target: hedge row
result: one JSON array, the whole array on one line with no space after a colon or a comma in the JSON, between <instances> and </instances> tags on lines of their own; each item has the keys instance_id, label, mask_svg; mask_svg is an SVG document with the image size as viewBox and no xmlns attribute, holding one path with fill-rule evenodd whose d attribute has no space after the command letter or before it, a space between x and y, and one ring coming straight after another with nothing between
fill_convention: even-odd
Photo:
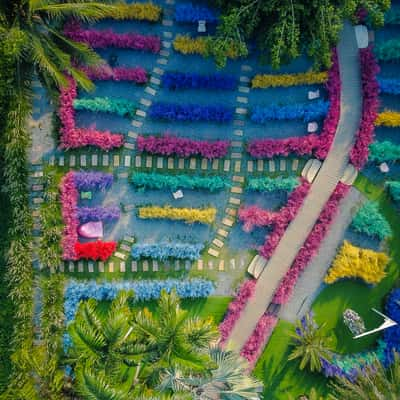
<instances>
[{"instance_id":1,"label":"hedge row","mask_svg":"<svg viewBox=\"0 0 400 400\"><path fill-rule=\"evenodd\" d=\"M381 42L377 43L375 46L375 53L378 60L384 62L400 62L400 39L391 39Z\"/></svg>"},{"instance_id":2,"label":"hedge row","mask_svg":"<svg viewBox=\"0 0 400 400\"><path fill-rule=\"evenodd\" d=\"M383 93L389 94L398 95L400 94L400 79L380 78L378 78L379 88L380 86L380 91Z\"/></svg>"},{"instance_id":3,"label":"hedge row","mask_svg":"<svg viewBox=\"0 0 400 400\"><path fill-rule=\"evenodd\" d=\"M194 5L190 3L184 3L182 4L177 4L175 8L175 19L177 22L188 23L195 23L201 20L203 20L209 23L213 23L217 22L217 17L214 12L214 11L205 6L200 6Z\"/></svg>"},{"instance_id":4,"label":"hedge row","mask_svg":"<svg viewBox=\"0 0 400 400\"><path fill-rule=\"evenodd\" d=\"M396 127L400 126L400 112L398 112L390 110L385 110L385 111L379 114L375 122L376 127L377 126L392 127Z\"/></svg>"},{"instance_id":5,"label":"hedge row","mask_svg":"<svg viewBox=\"0 0 400 400\"><path fill-rule=\"evenodd\" d=\"M310 71L305 73L281 74L269 75L271 74L259 74L253 77L251 84L252 88L286 87L301 85L321 84L327 81L328 77L328 72L314 72Z\"/></svg>"},{"instance_id":6,"label":"hedge row","mask_svg":"<svg viewBox=\"0 0 400 400\"><path fill-rule=\"evenodd\" d=\"M395 144L390 141L386 140L381 142L377 141L373 142L369 147L369 161L374 162L380 163L386 161L395 161L400 159L400 145Z\"/></svg>"},{"instance_id":7,"label":"hedge row","mask_svg":"<svg viewBox=\"0 0 400 400\"><path fill-rule=\"evenodd\" d=\"M170 90L187 89L208 89L231 90L235 90L237 83L237 79L233 76L220 73L213 73L208 75L204 75L195 73L167 72L162 76L162 82L163 86Z\"/></svg>"},{"instance_id":8,"label":"hedge row","mask_svg":"<svg viewBox=\"0 0 400 400\"><path fill-rule=\"evenodd\" d=\"M287 177L279 176L275 178L266 177L260 178L249 178L247 185L247 189L255 191L266 192L283 191L290 192L296 188L300 183L298 178L294 177Z\"/></svg>"},{"instance_id":9,"label":"hedge row","mask_svg":"<svg viewBox=\"0 0 400 400\"><path fill-rule=\"evenodd\" d=\"M82 98L74 100L73 105L76 110L83 110L92 112L96 112L113 113L123 117L128 117L133 118L135 114L136 110L136 104L126 99L120 98L98 97L92 98Z\"/></svg>"},{"instance_id":10,"label":"hedge row","mask_svg":"<svg viewBox=\"0 0 400 400\"><path fill-rule=\"evenodd\" d=\"M166 242L161 243L147 244L146 243L140 244L135 244L132 249L131 254L134 259L147 258L157 259L161 261L164 261L170 258L182 259L186 259L194 261L200 258L200 253L205 246L202 244L176 243Z\"/></svg>"}]
</instances>

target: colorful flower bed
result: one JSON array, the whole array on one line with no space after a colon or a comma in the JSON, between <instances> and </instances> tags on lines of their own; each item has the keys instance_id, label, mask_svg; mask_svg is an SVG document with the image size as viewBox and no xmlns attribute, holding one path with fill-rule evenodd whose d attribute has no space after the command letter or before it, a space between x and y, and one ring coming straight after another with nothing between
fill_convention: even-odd
<instances>
[{"instance_id":1,"label":"colorful flower bed","mask_svg":"<svg viewBox=\"0 0 400 400\"><path fill-rule=\"evenodd\" d=\"M273 75L267 74L259 74L253 77L251 84L252 88L259 88L282 87L287 87L300 85L304 85L321 84L326 82L328 78L328 72L315 72L309 71L311 72L288 74L277 74Z\"/></svg>"},{"instance_id":2,"label":"colorful flower bed","mask_svg":"<svg viewBox=\"0 0 400 400\"><path fill-rule=\"evenodd\" d=\"M359 278L370 284L377 284L386 276L385 269L390 258L385 253L377 252L367 249L357 247L346 241L344 243L334 260L324 280L324 283L331 284L340 279L347 278Z\"/></svg>"},{"instance_id":3,"label":"colorful flower bed","mask_svg":"<svg viewBox=\"0 0 400 400\"><path fill-rule=\"evenodd\" d=\"M377 116L379 102L378 97L379 91L379 87L376 76L380 69L374 57L371 46L365 49L360 49L360 58L362 85L362 95L363 101L361 121L359 127L356 137L356 141L350 153L350 161L359 170L363 168L368 159L369 145L373 142L374 132L374 123Z\"/></svg>"},{"instance_id":4,"label":"colorful flower bed","mask_svg":"<svg viewBox=\"0 0 400 400\"><path fill-rule=\"evenodd\" d=\"M388 222L384 217L379 211L379 207L376 202L368 201L362 206L352 220L351 227L354 231L365 234L371 237L376 237L382 240L387 237L392 235L392 231Z\"/></svg>"},{"instance_id":5,"label":"colorful flower bed","mask_svg":"<svg viewBox=\"0 0 400 400\"><path fill-rule=\"evenodd\" d=\"M290 297L300 275L310 262L312 258L316 255L321 244L326 234L338 211L338 207L341 200L347 193L350 187L340 183L336 186L335 190L325 205L312 230L296 257L291 267L286 274L275 293L273 302L277 304L286 304Z\"/></svg>"},{"instance_id":6,"label":"colorful flower bed","mask_svg":"<svg viewBox=\"0 0 400 400\"><path fill-rule=\"evenodd\" d=\"M162 14L162 8L159 6L151 2L145 3L134 2L134 3L127 4L123 3L118 5L120 11L117 15L113 16L114 19L123 20L137 20L144 21L157 22L160 18Z\"/></svg>"},{"instance_id":7,"label":"colorful flower bed","mask_svg":"<svg viewBox=\"0 0 400 400\"><path fill-rule=\"evenodd\" d=\"M385 161L396 161L400 159L400 146L388 140L380 142L381 141L374 141L369 147L369 156L368 160L371 162L381 163Z\"/></svg>"},{"instance_id":8,"label":"colorful flower bed","mask_svg":"<svg viewBox=\"0 0 400 400\"><path fill-rule=\"evenodd\" d=\"M385 185L388 189L389 193L391 197L396 203L400 203L400 181L387 181L385 184Z\"/></svg>"},{"instance_id":9,"label":"colorful flower bed","mask_svg":"<svg viewBox=\"0 0 400 400\"><path fill-rule=\"evenodd\" d=\"M167 72L162 77L162 85L169 90L192 89L207 89L230 90L235 90L237 83L237 79L233 76L220 73L214 73L207 75L203 75L195 73Z\"/></svg>"},{"instance_id":10,"label":"colorful flower bed","mask_svg":"<svg viewBox=\"0 0 400 400\"><path fill-rule=\"evenodd\" d=\"M78 148L90 145L106 150L122 146L123 142L123 135L119 134L113 134L108 131L101 131L91 128L77 128L75 125L75 112L73 107L74 101L77 96L77 86L75 80L68 76L69 86L61 88L59 100L59 109L58 113L61 124L61 140L60 147L64 149Z\"/></svg>"},{"instance_id":11,"label":"colorful flower bed","mask_svg":"<svg viewBox=\"0 0 400 400\"><path fill-rule=\"evenodd\" d=\"M133 290L135 301L146 301L159 298L162 290L166 290L169 294L174 288L180 298L204 298L210 296L214 290L214 286L213 282L208 280L194 278L196 279L184 280L171 279L163 280L144 280L132 281L110 282L80 281L70 280L66 286L64 298L65 299L64 308L67 323L74 319L78 306L80 301L92 298L98 301L110 301L114 299L121 290Z\"/></svg>"},{"instance_id":12,"label":"colorful flower bed","mask_svg":"<svg viewBox=\"0 0 400 400\"><path fill-rule=\"evenodd\" d=\"M381 93L396 95L400 95L400 79L380 78L379 76L378 81Z\"/></svg>"},{"instance_id":13,"label":"colorful flower bed","mask_svg":"<svg viewBox=\"0 0 400 400\"><path fill-rule=\"evenodd\" d=\"M73 105L75 110L84 110L94 112L113 113L123 117L128 117L133 118L135 114L136 110L136 104L126 99L122 98L95 97L93 98L82 98L74 100Z\"/></svg>"},{"instance_id":14,"label":"colorful flower bed","mask_svg":"<svg viewBox=\"0 0 400 400\"><path fill-rule=\"evenodd\" d=\"M390 294L386 303L385 310L388 317L399 323L399 324L393 327L389 328L384 331L384 342L386 343L385 354L385 361L386 365L390 365L393 360L393 350L400 352L400 289L396 287Z\"/></svg>"},{"instance_id":15,"label":"colorful flower bed","mask_svg":"<svg viewBox=\"0 0 400 400\"><path fill-rule=\"evenodd\" d=\"M269 192L280 191L291 192L298 186L300 182L297 177L287 177L279 176L274 178L267 177L257 178L250 178L247 183L247 189L250 190L262 192Z\"/></svg>"},{"instance_id":16,"label":"colorful flower bed","mask_svg":"<svg viewBox=\"0 0 400 400\"><path fill-rule=\"evenodd\" d=\"M209 23L213 23L217 22L217 17L214 12L214 11L204 6L200 6L194 5L190 3L185 3L181 4L177 4L175 8L175 21L183 23L195 23L201 20L203 20Z\"/></svg>"},{"instance_id":17,"label":"colorful flower bed","mask_svg":"<svg viewBox=\"0 0 400 400\"><path fill-rule=\"evenodd\" d=\"M165 190L170 190L175 191L180 188L205 190L213 192L225 189L231 186L230 182L227 178L216 176L180 175L170 175L155 173L147 173L135 172L131 179L132 184L140 191L144 191L148 189Z\"/></svg>"},{"instance_id":18,"label":"colorful flower bed","mask_svg":"<svg viewBox=\"0 0 400 400\"><path fill-rule=\"evenodd\" d=\"M138 217L142 219L163 219L178 220L183 221L190 224L197 222L205 224L210 224L214 222L216 215L217 210L213 207L205 208L174 208L168 205L164 206L143 206L138 208Z\"/></svg>"},{"instance_id":19,"label":"colorful flower bed","mask_svg":"<svg viewBox=\"0 0 400 400\"><path fill-rule=\"evenodd\" d=\"M375 125L377 126L392 127L396 127L400 126L400 112L398 112L390 110L385 110L384 112L380 113L377 117L375 121Z\"/></svg>"},{"instance_id":20,"label":"colorful flower bed","mask_svg":"<svg viewBox=\"0 0 400 400\"><path fill-rule=\"evenodd\" d=\"M225 344L237 320L238 320L248 301L254 294L256 283L257 281L254 279L248 279L241 285L235 298L229 305L224 319L219 326L221 345Z\"/></svg>"},{"instance_id":21,"label":"colorful flower bed","mask_svg":"<svg viewBox=\"0 0 400 400\"><path fill-rule=\"evenodd\" d=\"M101 241L82 243L78 241L79 212L78 204L79 192L85 190L103 190L109 187L112 183L112 174L76 172L70 171L62 178L60 186L60 193L61 207L63 220L65 225L61 243L63 251L62 259L67 260L89 259L105 261L112 255L116 248L116 242L105 242ZM112 216L116 216L115 212Z\"/></svg>"},{"instance_id":22,"label":"colorful flower bed","mask_svg":"<svg viewBox=\"0 0 400 400\"><path fill-rule=\"evenodd\" d=\"M132 249L131 254L134 259L139 259L145 257L159 260L164 261L170 258L196 260L200 258L200 252L203 250L204 246L203 244L195 244L171 242L161 242L163 243L145 244L147 243L139 244L135 244Z\"/></svg>"},{"instance_id":23,"label":"colorful flower bed","mask_svg":"<svg viewBox=\"0 0 400 400\"><path fill-rule=\"evenodd\" d=\"M181 157L187 157L199 155L209 159L220 158L226 156L229 146L229 141L223 141L219 140L215 141L193 140L192 139L176 137L167 133L162 136L156 136L152 135L148 136L138 136L137 141L137 149L141 152L147 152L151 154L158 154L168 156L175 155Z\"/></svg>"},{"instance_id":24,"label":"colorful flower bed","mask_svg":"<svg viewBox=\"0 0 400 400\"><path fill-rule=\"evenodd\" d=\"M265 210L256 205L240 208L238 212L238 218L243 224L243 230L246 232L250 232L256 227L264 227L268 226L273 225L279 216L279 212L274 212L267 210Z\"/></svg>"},{"instance_id":25,"label":"colorful flower bed","mask_svg":"<svg viewBox=\"0 0 400 400\"><path fill-rule=\"evenodd\" d=\"M312 121L323 117L327 114L329 107L329 101L318 100L313 102L282 105L273 104L265 107L257 106L253 109L250 117L253 122L261 124L264 124L269 121L274 120L288 120L301 119L306 122Z\"/></svg>"},{"instance_id":26,"label":"colorful flower bed","mask_svg":"<svg viewBox=\"0 0 400 400\"><path fill-rule=\"evenodd\" d=\"M85 223L91 221L98 221L109 222L117 220L120 218L120 210L118 206L109 206L107 207L78 207L77 212L77 216L81 223Z\"/></svg>"},{"instance_id":27,"label":"colorful flower bed","mask_svg":"<svg viewBox=\"0 0 400 400\"><path fill-rule=\"evenodd\" d=\"M155 119L173 121L215 121L221 123L226 123L231 121L233 117L233 109L220 105L213 105L209 106L193 104L187 104L183 105L171 103L153 103L149 109L149 114L151 118Z\"/></svg>"},{"instance_id":28,"label":"colorful flower bed","mask_svg":"<svg viewBox=\"0 0 400 400\"><path fill-rule=\"evenodd\" d=\"M78 21L69 21L64 27L64 35L69 38L77 42L84 43L93 48L98 49L111 47L147 51L154 53L159 53L161 46L161 39L157 36L144 35L132 33L120 34L116 33L110 29L100 31L92 29L82 29Z\"/></svg>"},{"instance_id":29,"label":"colorful flower bed","mask_svg":"<svg viewBox=\"0 0 400 400\"><path fill-rule=\"evenodd\" d=\"M94 67L83 66L79 68L92 80L105 81L111 80L114 81L129 81L141 84L148 82L148 75L145 69L141 67L135 67L131 68L127 67L113 67L113 68L108 65L101 65Z\"/></svg>"}]
</instances>

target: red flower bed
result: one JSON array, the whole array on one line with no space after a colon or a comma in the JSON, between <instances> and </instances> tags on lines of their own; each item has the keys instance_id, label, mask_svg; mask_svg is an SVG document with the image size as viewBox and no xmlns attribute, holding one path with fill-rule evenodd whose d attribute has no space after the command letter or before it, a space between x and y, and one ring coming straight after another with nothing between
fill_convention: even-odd
<instances>
[{"instance_id":1,"label":"red flower bed","mask_svg":"<svg viewBox=\"0 0 400 400\"><path fill-rule=\"evenodd\" d=\"M113 254L117 247L117 243L112 241L110 242L96 241L94 242L83 243L77 242L75 244L75 250L77 259L87 259L96 261L98 260L105 261Z\"/></svg>"},{"instance_id":2,"label":"red flower bed","mask_svg":"<svg viewBox=\"0 0 400 400\"><path fill-rule=\"evenodd\" d=\"M263 227L268 226L273 224L278 217L280 213L268 211L261 208L256 205L252 205L254 206L240 208L238 212L238 217L241 222L243 222L243 229L245 232L249 232L255 227Z\"/></svg>"}]
</instances>

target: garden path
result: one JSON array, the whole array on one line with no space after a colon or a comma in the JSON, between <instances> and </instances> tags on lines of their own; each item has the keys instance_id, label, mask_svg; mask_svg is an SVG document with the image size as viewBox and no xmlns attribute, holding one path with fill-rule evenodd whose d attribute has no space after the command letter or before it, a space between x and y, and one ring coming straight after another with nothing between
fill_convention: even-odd
<instances>
[{"instance_id":1,"label":"garden path","mask_svg":"<svg viewBox=\"0 0 400 400\"><path fill-rule=\"evenodd\" d=\"M358 128L362 110L361 80L359 62L359 54L353 26L347 21L339 37L338 52L341 81L341 114L333 145L314 182L310 191L296 217L289 226L272 256L258 279L254 295L247 304L245 309L236 324L229 338L229 346L236 350L240 350L252 333L259 319L265 312L273 297L274 293L280 282L292 264L297 254L313 227L325 204L334 190L348 163L348 155Z\"/></svg>"}]
</instances>

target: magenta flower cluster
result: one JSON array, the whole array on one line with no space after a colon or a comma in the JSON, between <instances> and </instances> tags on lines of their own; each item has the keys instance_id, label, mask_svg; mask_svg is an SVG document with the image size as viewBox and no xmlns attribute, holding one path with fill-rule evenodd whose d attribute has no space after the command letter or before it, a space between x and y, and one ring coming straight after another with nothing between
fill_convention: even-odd
<instances>
[{"instance_id":1,"label":"magenta flower cluster","mask_svg":"<svg viewBox=\"0 0 400 400\"><path fill-rule=\"evenodd\" d=\"M291 137L284 139L258 139L248 143L247 150L252 157L259 158L271 158L275 156L287 156L290 154L295 154L299 156L314 154L318 159L324 159L328 152L336 132L340 114L340 97L341 85L338 61L337 52L335 48L332 53L332 65L328 73L328 79L326 85L330 105L320 134L312 134L302 137Z\"/></svg>"},{"instance_id":2,"label":"magenta flower cluster","mask_svg":"<svg viewBox=\"0 0 400 400\"><path fill-rule=\"evenodd\" d=\"M246 342L241 351L240 355L248 360L251 370L255 365L255 363L261 354L264 348L266 343L270 336L278 321L278 318L274 315L267 313L265 313L259 320L253 332Z\"/></svg>"},{"instance_id":3,"label":"magenta flower cluster","mask_svg":"<svg viewBox=\"0 0 400 400\"><path fill-rule=\"evenodd\" d=\"M243 230L246 232L251 232L254 227L262 227L269 226L275 223L279 213L263 209L256 205L240 208L238 212L238 217L241 222L243 222Z\"/></svg>"},{"instance_id":4,"label":"magenta flower cluster","mask_svg":"<svg viewBox=\"0 0 400 400\"><path fill-rule=\"evenodd\" d=\"M351 187L339 182L334 191L325 205L312 230L296 257L291 267L287 272L285 276L280 283L278 288L275 293L273 303L280 304L286 304L290 297L300 275L310 262L312 258L316 255L323 239L328 231L330 226L337 214L340 201L344 198Z\"/></svg>"},{"instance_id":5,"label":"magenta flower cluster","mask_svg":"<svg viewBox=\"0 0 400 400\"><path fill-rule=\"evenodd\" d=\"M360 49L360 59L362 79L362 90L363 104L362 115L354 146L350 153L350 162L360 171L368 161L369 145L374 141L374 123L378 114L379 102L378 98L379 92L379 84L377 79L377 75L380 70L379 66L376 61L373 53L372 46L365 49Z\"/></svg>"},{"instance_id":6,"label":"magenta flower cluster","mask_svg":"<svg viewBox=\"0 0 400 400\"><path fill-rule=\"evenodd\" d=\"M159 36L144 35L133 33L118 34L111 30L104 30L100 31L92 29L82 29L79 22L71 20L64 27L64 32L65 36L77 42L84 43L93 48L103 48L112 47L145 51L149 51L157 54L160 51L161 41Z\"/></svg>"},{"instance_id":7,"label":"magenta flower cluster","mask_svg":"<svg viewBox=\"0 0 400 400\"><path fill-rule=\"evenodd\" d=\"M61 140L60 147L64 149L78 148L91 145L106 150L122 146L124 140L122 134L113 134L108 131L99 131L93 128L77 128L75 124L75 113L73 103L77 96L77 86L75 80L68 76L69 86L61 88L59 100L59 109L58 113L61 123Z\"/></svg>"},{"instance_id":8,"label":"magenta flower cluster","mask_svg":"<svg viewBox=\"0 0 400 400\"><path fill-rule=\"evenodd\" d=\"M229 305L224 320L220 323L219 328L220 335L221 341L221 345L225 343L233 329L236 322L239 318L246 305L248 300L253 296L255 289L256 283L256 279L248 279L241 285L235 298Z\"/></svg>"},{"instance_id":9,"label":"magenta flower cluster","mask_svg":"<svg viewBox=\"0 0 400 400\"><path fill-rule=\"evenodd\" d=\"M107 65L94 66L96 67L83 66L80 68L91 80L106 81L110 80L115 81L128 81L138 83L140 84L148 82L148 76L146 70L141 67L128 68L130 67L115 67L113 68Z\"/></svg>"},{"instance_id":10,"label":"magenta flower cluster","mask_svg":"<svg viewBox=\"0 0 400 400\"><path fill-rule=\"evenodd\" d=\"M148 135L150 136L138 136L137 141L137 149L141 152L147 152L151 154L158 154L168 156L175 155L179 157L187 157L199 155L205 158L211 159L224 157L227 153L229 146L229 141L224 141L220 140L214 141L194 140L186 138L180 138L166 133L161 136Z\"/></svg>"}]
</instances>

